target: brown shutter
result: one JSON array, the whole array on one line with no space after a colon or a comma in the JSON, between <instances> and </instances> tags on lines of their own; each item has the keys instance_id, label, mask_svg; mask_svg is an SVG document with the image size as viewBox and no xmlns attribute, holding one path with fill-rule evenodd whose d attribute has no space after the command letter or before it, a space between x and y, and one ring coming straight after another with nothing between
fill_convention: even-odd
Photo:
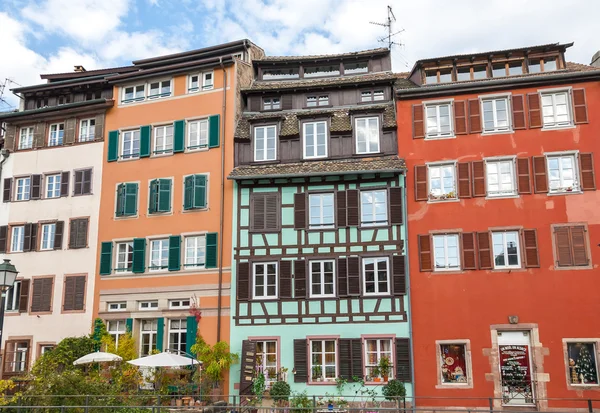
<instances>
[{"instance_id":1,"label":"brown shutter","mask_svg":"<svg viewBox=\"0 0 600 413\"><path fill-rule=\"evenodd\" d=\"M83 248L87 247L87 235L89 218L72 219L70 223L69 242L69 248L72 249Z\"/></svg>"},{"instance_id":2,"label":"brown shutter","mask_svg":"<svg viewBox=\"0 0 600 413\"><path fill-rule=\"evenodd\" d=\"M63 236L64 226L64 222L62 221L57 221L56 224L54 242L54 249L57 250L61 250L62 248Z\"/></svg>"},{"instance_id":3,"label":"brown shutter","mask_svg":"<svg viewBox=\"0 0 600 413\"><path fill-rule=\"evenodd\" d=\"M281 209L279 202L279 194L274 192L275 193L265 193L264 196L265 209L264 213L265 219L265 231L273 232L279 230L280 217L279 216Z\"/></svg>"},{"instance_id":4,"label":"brown shutter","mask_svg":"<svg viewBox=\"0 0 600 413\"><path fill-rule=\"evenodd\" d=\"M237 299L240 301L247 301L250 296L250 264L247 262L237 262Z\"/></svg>"},{"instance_id":5,"label":"brown shutter","mask_svg":"<svg viewBox=\"0 0 600 413\"><path fill-rule=\"evenodd\" d=\"M472 170L473 190L472 197L482 197L486 196L485 172L484 161L472 161Z\"/></svg>"},{"instance_id":6,"label":"brown shutter","mask_svg":"<svg viewBox=\"0 0 600 413\"><path fill-rule=\"evenodd\" d=\"M280 261L279 282L279 298L292 298L292 274L291 261Z\"/></svg>"},{"instance_id":7,"label":"brown shutter","mask_svg":"<svg viewBox=\"0 0 600 413\"><path fill-rule=\"evenodd\" d=\"M4 179L3 192L3 202L10 202L11 200L12 190L12 186L13 178L6 178Z\"/></svg>"},{"instance_id":8,"label":"brown shutter","mask_svg":"<svg viewBox=\"0 0 600 413\"><path fill-rule=\"evenodd\" d=\"M74 310L81 311L85 309L85 303L86 281L86 276L75 276L75 287L74 306Z\"/></svg>"},{"instance_id":9,"label":"brown shutter","mask_svg":"<svg viewBox=\"0 0 600 413\"><path fill-rule=\"evenodd\" d=\"M554 228L555 244L556 250L557 266L562 267L567 267L573 265L573 260L569 227L562 226Z\"/></svg>"},{"instance_id":10,"label":"brown shutter","mask_svg":"<svg viewBox=\"0 0 600 413\"><path fill-rule=\"evenodd\" d=\"M38 278L33 281L32 293L31 312L46 312L51 311L52 290L53 282L53 278Z\"/></svg>"},{"instance_id":11,"label":"brown shutter","mask_svg":"<svg viewBox=\"0 0 600 413\"><path fill-rule=\"evenodd\" d=\"M471 185L470 168L471 170L470 162L465 162L461 163L458 163L458 198L471 198Z\"/></svg>"},{"instance_id":12,"label":"brown shutter","mask_svg":"<svg viewBox=\"0 0 600 413\"><path fill-rule=\"evenodd\" d=\"M46 124L43 122L39 122L34 125L33 143L33 147L36 148L41 148L45 146L46 136Z\"/></svg>"},{"instance_id":13,"label":"brown shutter","mask_svg":"<svg viewBox=\"0 0 600 413\"><path fill-rule=\"evenodd\" d=\"M522 238L524 247L525 265L526 268L538 268L540 267L538 247L537 238L537 231L534 229L522 229Z\"/></svg>"},{"instance_id":14,"label":"brown shutter","mask_svg":"<svg viewBox=\"0 0 600 413\"><path fill-rule=\"evenodd\" d=\"M240 382L239 395L252 395L252 385L254 376L256 372L257 352L255 341L247 340L243 340L240 361L241 366L240 371Z\"/></svg>"},{"instance_id":15,"label":"brown shutter","mask_svg":"<svg viewBox=\"0 0 600 413\"><path fill-rule=\"evenodd\" d=\"M252 231L263 231L265 228L265 199L264 194L260 193L251 193L251 204L252 216L251 223L250 227Z\"/></svg>"},{"instance_id":16,"label":"brown shutter","mask_svg":"<svg viewBox=\"0 0 600 413\"><path fill-rule=\"evenodd\" d=\"M104 139L104 128L105 114L103 113L101 114L97 114L95 117L94 139L97 141L100 141Z\"/></svg>"},{"instance_id":17,"label":"brown shutter","mask_svg":"<svg viewBox=\"0 0 600 413\"><path fill-rule=\"evenodd\" d=\"M0 253L6 253L7 251L8 230L8 226L6 225L2 225L4 226L0 226Z\"/></svg>"},{"instance_id":18,"label":"brown shutter","mask_svg":"<svg viewBox=\"0 0 600 413\"><path fill-rule=\"evenodd\" d=\"M415 165L415 201L428 201L428 192L427 188L428 184L427 179L427 175L428 173L426 165Z\"/></svg>"},{"instance_id":19,"label":"brown shutter","mask_svg":"<svg viewBox=\"0 0 600 413\"><path fill-rule=\"evenodd\" d=\"M490 243L490 236L488 232L478 232L477 234L479 258L479 269L493 269L492 258L492 253Z\"/></svg>"},{"instance_id":20,"label":"brown shutter","mask_svg":"<svg viewBox=\"0 0 600 413\"><path fill-rule=\"evenodd\" d=\"M21 280L21 285L19 301L19 312L22 313L27 312L28 305L29 301L29 294L30 280Z\"/></svg>"},{"instance_id":21,"label":"brown shutter","mask_svg":"<svg viewBox=\"0 0 600 413\"><path fill-rule=\"evenodd\" d=\"M402 205L403 189L400 187L392 187L389 189L390 203L390 223L393 225L399 225L403 223L403 210Z\"/></svg>"},{"instance_id":22,"label":"brown shutter","mask_svg":"<svg viewBox=\"0 0 600 413\"><path fill-rule=\"evenodd\" d=\"M91 185L92 173L92 169L87 169L83 171L83 173L82 194L91 194Z\"/></svg>"},{"instance_id":23,"label":"brown shutter","mask_svg":"<svg viewBox=\"0 0 600 413\"><path fill-rule=\"evenodd\" d=\"M475 233L461 233L462 247L462 268L465 270L473 270L477 269L476 260L475 235Z\"/></svg>"},{"instance_id":24,"label":"brown shutter","mask_svg":"<svg viewBox=\"0 0 600 413\"><path fill-rule=\"evenodd\" d=\"M306 226L306 193L295 193L294 196L294 229L304 229Z\"/></svg>"},{"instance_id":25,"label":"brown shutter","mask_svg":"<svg viewBox=\"0 0 600 413\"><path fill-rule=\"evenodd\" d=\"M425 137L424 118L424 110L422 104L416 104L412 106L413 130L413 139L420 139Z\"/></svg>"},{"instance_id":26,"label":"brown shutter","mask_svg":"<svg viewBox=\"0 0 600 413\"><path fill-rule=\"evenodd\" d=\"M546 164L546 160L544 156L532 156L534 179L534 189L535 193L548 193L548 185Z\"/></svg>"},{"instance_id":27,"label":"brown shutter","mask_svg":"<svg viewBox=\"0 0 600 413\"><path fill-rule=\"evenodd\" d=\"M77 220L71 220L70 222L69 235L69 239L68 248L71 249L77 248L77 244L76 242L78 229Z\"/></svg>"},{"instance_id":28,"label":"brown shutter","mask_svg":"<svg viewBox=\"0 0 600 413\"><path fill-rule=\"evenodd\" d=\"M347 218L346 191L338 191L336 194L336 205L337 211L336 215L337 227L343 228L347 226Z\"/></svg>"},{"instance_id":29,"label":"brown shutter","mask_svg":"<svg viewBox=\"0 0 600 413\"><path fill-rule=\"evenodd\" d=\"M344 297L348 296L348 289L347 266L347 258L337 258L337 289L339 297Z\"/></svg>"},{"instance_id":30,"label":"brown shutter","mask_svg":"<svg viewBox=\"0 0 600 413\"><path fill-rule=\"evenodd\" d=\"M64 286L63 311L73 311L75 308L75 277L65 277Z\"/></svg>"},{"instance_id":31,"label":"brown shutter","mask_svg":"<svg viewBox=\"0 0 600 413\"><path fill-rule=\"evenodd\" d=\"M354 339L338 339L339 363L339 377L346 380L349 382L354 382L354 377L363 378L362 341L359 337Z\"/></svg>"},{"instance_id":32,"label":"brown shutter","mask_svg":"<svg viewBox=\"0 0 600 413\"><path fill-rule=\"evenodd\" d=\"M41 197L41 186L42 176L38 174L31 176L30 198L31 199L40 199Z\"/></svg>"},{"instance_id":33,"label":"brown shutter","mask_svg":"<svg viewBox=\"0 0 600 413\"><path fill-rule=\"evenodd\" d=\"M571 242L573 254L573 264L576 266L587 266L589 262L587 250L586 235L586 228L583 226L570 226Z\"/></svg>"},{"instance_id":34,"label":"brown shutter","mask_svg":"<svg viewBox=\"0 0 600 413\"><path fill-rule=\"evenodd\" d=\"M72 144L74 143L76 139L75 134L76 136L76 119L74 118L70 118L65 121L64 142L66 144Z\"/></svg>"},{"instance_id":35,"label":"brown shutter","mask_svg":"<svg viewBox=\"0 0 600 413\"><path fill-rule=\"evenodd\" d=\"M348 226L359 226L359 191L354 189L346 190L347 202L347 222Z\"/></svg>"},{"instance_id":36,"label":"brown shutter","mask_svg":"<svg viewBox=\"0 0 600 413\"><path fill-rule=\"evenodd\" d=\"M38 225L38 223L31 224L31 251L35 251L39 248L37 248L38 244L37 240L38 230Z\"/></svg>"},{"instance_id":37,"label":"brown shutter","mask_svg":"<svg viewBox=\"0 0 600 413\"><path fill-rule=\"evenodd\" d=\"M480 103L478 99L468 99L469 117L469 133L481 133L482 129L481 122L480 107Z\"/></svg>"},{"instance_id":38,"label":"brown shutter","mask_svg":"<svg viewBox=\"0 0 600 413\"><path fill-rule=\"evenodd\" d=\"M574 124L588 123L588 116L587 111L586 100L585 89L581 88L579 89L573 89L572 92L573 99L574 119Z\"/></svg>"},{"instance_id":39,"label":"brown shutter","mask_svg":"<svg viewBox=\"0 0 600 413\"><path fill-rule=\"evenodd\" d=\"M294 369L296 373L294 375L294 383L308 383L308 344L306 339L294 339Z\"/></svg>"},{"instance_id":40,"label":"brown shutter","mask_svg":"<svg viewBox=\"0 0 600 413\"><path fill-rule=\"evenodd\" d=\"M431 239L429 235L418 235L419 260L420 268L421 272L429 271L433 271L433 267L431 245Z\"/></svg>"},{"instance_id":41,"label":"brown shutter","mask_svg":"<svg viewBox=\"0 0 600 413\"><path fill-rule=\"evenodd\" d=\"M294 298L307 298L307 288L306 265L306 260L296 260L294 263Z\"/></svg>"},{"instance_id":42,"label":"brown shutter","mask_svg":"<svg viewBox=\"0 0 600 413\"><path fill-rule=\"evenodd\" d=\"M69 192L69 179L70 173L68 172L62 172L61 177L61 183L60 196L63 197L68 196Z\"/></svg>"},{"instance_id":43,"label":"brown shutter","mask_svg":"<svg viewBox=\"0 0 600 413\"><path fill-rule=\"evenodd\" d=\"M259 112L261 109L262 104L262 100L260 96L251 96L253 97L249 97L250 101L250 111L255 112Z\"/></svg>"},{"instance_id":44,"label":"brown shutter","mask_svg":"<svg viewBox=\"0 0 600 413\"><path fill-rule=\"evenodd\" d=\"M73 195L79 195L83 194L82 186L83 182L83 177L84 171L75 171L74 174L74 182Z\"/></svg>"},{"instance_id":45,"label":"brown shutter","mask_svg":"<svg viewBox=\"0 0 600 413\"><path fill-rule=\"evenodd\" d=\"M396 370L395 379L403 382L407 383L411 382L412 373L411 368L411 363L410 338L400 338L398 337L395 339L396 343Z\"/></svg>"},{"instance_id":46,"label":"brown shutter","mask_svg":"<svg viewBox=\"0 0 600 413\"><path fill-rule=\"evenodd\" d=\"M595 178L593 157L593 153L579 153L579 163L581 179L581 189L585 191L588 190L596 190L595 182Z\"/></svg>"},{"instance_id":47,"label":"brown shutter","mask_svg":"<svg viewBox=\"0 0 600 413\"><path fill-rule=\"evenodd\" d=\"M12 125L7 125L6 130L6 132L4 138L5 139L4 143L4 147L12 153L15 149L15 144L18 130L17 130L16 126Z\"/></svg>"},{"instance_id":48,"label":"brown shutter","mask_svg":"<svg viewBox=\"0 0 600 413\"><path fill-rule=\"evenodd\" d=\"M28 223L24 225L24 234L23 251L26 252L32 251L32 226L35 224ZM35 251L36 248L34 246L33 250Z\"/></svg>"},{"instance_id":49,"label":"brown shutter","mask_svg":"<svg viewBox=\"0 0 600 413\"><path fill-rule=\"evenodd\" d=\"M455 101L453 107L454 105L454 112L455 134L460 135L467 134L467 123L466 102L464 101Z\"/></svg>"},{"instance_id":50,"label":"brown shutter","mask_svg":"<svg viewBox=\"0 0 600 413\"><path fill-rule=\"evenodd\" d=\"M406 279L405 256L403 255L394 255L392 258L393 294L396 296L398 296L406 294Z\"/></svg>"},{"instance_id":51,"label":"brown shutter","mask_svg":"<svg viewBox=\"0 0 600 413\"><path fill-rule=\"evenodd\" d=\"M517 158L516 162L517 174L517 178L518 194L531 194L531 190L530 167L529 158Z\"/></svg>"},{"instance_id":52,"label":"brown shutter","mask_svg":"<svg viewBox=\"0 0 600 413\"><path fill-rule=\"evenodd\" d=\"M529 115L529 128L541 128L543 124L542 119L541 112L541 108L540 95L537 93L528 93L527 96Z\"/></svg>"},{"instance_id":53,"label":"brown shutter","mask_svg":"<svg viewBox=\"0 0 600 413\"><path fill-rule=\"evenodd\" d=\"M291 110L293 105L293 95L289 94L288 94L281 96L281 106L283 110Z\"/></svg>"},{"instance_id":54,"label":"brown shutter","mask_svg":"<svg viewBox=\"0 0 600 413\"><path fill-rule=\"evenodd\" d=\"M360 295L361 288L360 287L360 262L358 257L354 256L347 258L347 267L348 289L348 296L356 296Z\"/></svg>"},{"instance_id":55,"label":"brown shutter","mask_svg":"<svg viewBox=\"0 0 600 413\"><path fill-rule=\"evenodd\" d=\"M513 129L516 130L525 129L526 127L524 96L522 95L512 95L512 111Z\"/></svg>"}]
</instances>

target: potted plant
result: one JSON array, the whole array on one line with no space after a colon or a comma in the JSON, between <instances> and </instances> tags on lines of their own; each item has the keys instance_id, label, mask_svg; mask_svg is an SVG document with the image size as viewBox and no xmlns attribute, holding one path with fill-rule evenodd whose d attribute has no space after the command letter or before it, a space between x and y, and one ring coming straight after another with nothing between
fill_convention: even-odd
<instances>
[{"instance_id":1,"label":"potted plant","mask_svg":"<svg viewBox=\"0 0 600 413\"><path fill-rule=\"evenodd\" d=\"M406 393L405 385L401 381L392 379L388 381L388 382L382 389L382 393L386 400L395 401L398 403L400 399L405 397Z\"/></svg>"},{"instance_id":2,"label":"potted plant","mask_svg":"<svg viewBox=\"0 0 600 413\"><path fill-rule=\"evenodd\" d=\"M384 382L388 382L389 377L389 373L391 369L390 362L389 358L386 356L384 356L380 358L378 366L379 370Z\"/></svg>"},{"instance_id":3,"label":"potted plant","mask_svg":"<svg viewBox=\"0 0 600 413\"><path fill-rule=\"evenodd\" d=\"M276 402L279 406L283 406L289 399L291 392L290 386L287 382L281 381L276 381L271 386L270 395L275 403Z\"/></svg>"},{"instance_id":4,"label":"potted plant","mask_svg":"<svg viewBox=\"0 0 600 413\"><path fill-rule=\"evenodd\" d=\"M312 367L312 375L313 381L317 380L315 381L321 382L322 380L322 369L320 365L317 365Z\"/></svg>"},{"instance_id":5,"label":"potted plant","mask_svg":"<svg viewBox=\"0 0 600 413\"><path fill-rule=\"evenodd\" d=\"M287 382L288 368L285 367L281 367L278 373L278 380L280 381Z\"/></svg>"},{"instance_id":6,"label":"potted plant","mask_svg":"<svg viewBox=\"0 0 600 413\"><path fill-rule=\"evenodd\" d=\"M381 374L379 366L376 366L371 369L371 376L373 381L376 382L381 382L381 379L380 374Z\"/></svg>"}]
</instances>

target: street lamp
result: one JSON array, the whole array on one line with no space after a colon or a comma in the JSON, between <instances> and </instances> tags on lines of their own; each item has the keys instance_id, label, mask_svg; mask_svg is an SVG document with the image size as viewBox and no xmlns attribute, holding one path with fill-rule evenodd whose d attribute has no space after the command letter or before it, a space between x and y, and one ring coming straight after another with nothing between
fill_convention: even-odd
<instances>
[{"instance_id":1,"label":"street lamp","mask_svg":"<svg viewBox=\"0 0 600 413\"><path fill-rule=\"evenodd\" d=\"M2 294L0 302L0 347L2 344L2 339L4 318L5 306L5 293L11 288L13 288L18 272L15 267L15 266L11 264L9 259L4 259L4 262L0 264L0 290Z\"/></svg>"}]
</instances>

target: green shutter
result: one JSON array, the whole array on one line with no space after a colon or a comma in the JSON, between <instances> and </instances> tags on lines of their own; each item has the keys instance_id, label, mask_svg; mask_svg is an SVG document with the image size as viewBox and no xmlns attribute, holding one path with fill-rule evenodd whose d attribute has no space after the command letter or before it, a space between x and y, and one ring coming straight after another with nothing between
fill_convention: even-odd
<instances>
[{"instance_id":1,"label":"green shutter","mask_svg":"<svg viewBox=\"0 0 600 413\"><path fill-rule=\"evenodd\" d=\"M160 179L158 185L158 212L170 212L171 208L171 193L172 179Z\"/></svg>"},{"instance_id":2,"label":"green shutter","mask_svg":"<svg viewBox=\"0 0 600 413\"><path fill-rule=\"evenodd\" d=\"M123 216L125 212L125 201L126 203L125 192L126 184L119 184L117 187L117 195L116 193L117 198L115 215L118 217Z\"/></svg>"},{"instance_id":3,"label":"green shutter","mask_svg":"<svg viewBox=\"0 0 600 413\"><path fill-rule=\"evenodd\" d=\"M140 157L149 157L151 152L150 147L151 135L150 137L151 131L151 126L142 126L140 129Z\"/></svg>"},{"instance_id":4,"label":"green shutter","mask_svg":"<svg viewBox=\"0 0 600 413\"><path fill-rule=\"evenodd\" d=\"M158 317L157 322L156 347L157 349L158 350L162 352L163 351L164 331L164 318L159 318Z\"/></svg>"},{"instance_id":5,"label":"green shutter","mask_svg":"<svg viewBox=\"0 0 600 413\"><path fill-rule=\"evenodd\" d=\"M180 268L180 251L181 237L178 235L174 236L169 236L169 247L168 270L170 271L178 271Z\"/></svg>"},{"instance_id":6,"label":"green shutter","mask_svg":"<svg viewBox=\"0 0 600 413\"><path fill-rule=\"evenodd\" d=\"M150 214L155 213L157 212L158 204L158 195L159 183L159 179L155 179L150 182L149 195L149 201L148 210Z\"/></svg>"},{"instance_id":7,"label":"green shutter","mask_svg":"<svg viewBox=\"0 0 600 413\"><path fill-rule=\"evenodd\" d=\"M145 269L145 254L146 238L135 238L133 241L133 252L132 273L143 273Z\"/></svg>"},{"instance_id":8,"label":"green shutter","mask_svg":"<svg viewBox=\"0 0 600 413\"><path fill-rule=\"evenodd\" d=\"M174 152L176 153L184 151L185 145L185 120L179 120L174 122Z\"/></svg>"},{"instance_id":9,"label":"green shutter","mask_svg":"<svg viewBox=\"0 0 600 413\"><path fill-rule=\"evenodd\" d=\"M113 242L102 242L101 247L100 270L100 275L110 275L112 270L112 254Z\"/></svg>"},{"instance_id":10,"label":"green shutter","mask_svg":"<svg viewBox=\"0 0 600 413\"><path fill-rule=\"evenodd\" d=\"M194 200L193 202L194 208L206 208L207 202L206 179L206 175L194 175Z\"/></svg>"},{"instance_id":11,"label":"green shutter","mask_svg":"<svg viewBox=\"0 0 600 413\"><path fill-rule=\"evenodd\" d=\"M188 316L186 324L186 352L188 355L192 355L191 347L195 344L197 335L197 326L198 328L197 322L195 316Z\"/></svg>"},{"instance_id":12,"label":"green shutter","mask_svg":"<svg viewBox=\"0 0 600 413\"><path fill-rule=\"evenodd\" d=\"M110 131L108 135L108 150L107 161L110 162L117 161L118 159L119 136L119 130Z\"/></svg>"},{"instance_id":13,"label":"green shutter","mask_svg":"<svg viewBox=\"0 0 600 413\"><path fill-rule=\"evenodd\" d=\"M185 177L184 182L184 210L188 210L193 209L193 204L194 184L194 175Z\"/></svg>"},{"instance_id":14,"label":"green shutter","mask_svg":"<svg viewBox=\"0 0 600 413\"><path fill-rule=\"evenodd\" d=\"M133 320L132 318L128 318L127 320L126 318L126 331L131 334L132 334L133 330Z\"/></svg>"},{"instance_id":15,"label":"green shutter","mask_svg":"<svg viewBox=\"0 0 600 413\"><path fill-rule=\"evenodd\" d=\"M126 183L125 186L125 192L124 207L123 214L129 216L133 216L137 214L137 206L138 184L136 183Z\"/></svg>"},{"instance_id":16,"label":"green shutter","mask_svg":"<svg viewBox=\"0 0 600 413\"><path fill-rule=\"evenodd\" d=\"M206 249L205 264L205 268L217 268L217 259L218 253L217 249L218 241L218 233L207 233L206 236Z\"/></svg>"},{"instance_id":17,"label":"green shutter","mask_svg":"<svg viewBox=\"0 0 600 413\"><path fill-rule=\"evenodd\" d=\"M220 115L214 115L209 117L209 148L219 147L220 141L219 137L220 131Z\"/></svg>"}]
</instances>

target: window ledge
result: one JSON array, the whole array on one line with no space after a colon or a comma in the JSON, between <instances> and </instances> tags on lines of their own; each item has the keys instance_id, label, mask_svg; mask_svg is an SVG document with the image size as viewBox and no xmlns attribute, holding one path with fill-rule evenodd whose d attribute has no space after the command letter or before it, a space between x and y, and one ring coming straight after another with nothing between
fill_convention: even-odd
<instances>
[{"instance_id":1,"label":"window ledge","mask_svg":"<svg viewBox=\"0 0 600 413\"><path fill-rule=\"evenodd\" d=\"M555 263L554 268L554 270L559 271L564 271L581 270L585 270L594 269L593 265L589 264L584 266L557 266Z\"/></svg>"},{"instance_id":2,"label":"window ledge","mask_svg":"<svg viewBox=\"0 0 600 413\"><path fill-rule=\"evenodd\" d=\"M432 141L450 139L455 139L456 137L456 135L452 135L450 136L425 136L424 140L427 141Z\"/></svg>"},{"instance_id":3,"label":"window ledge","mask_svg":"<svg viewBox=\"0 0 600 413\"><path fill-rule=\"evenodd\" d=\"M541 129L541 131L554 131L559 130L572 129L576 128L576 125L572 124L574 125L561 126L553 127L547 127L543 126Z\"/></svg>"},{"instance_id":4,"label":"window ledge","mask_svg":"<svg viewBox=\"0 0 600 413\"><path fill-rule=\"evenodd\" d=\"M170 216L174 215L174 213L171 209L171 211L165 212L155 212L149 213L145 216L148 218L155 218L159 217Z\"/></svg>"},{"instance_id":5,"label":"window ledge","mask_svg":"<svg viewBox=\"0 0 600 413\"><path fill-rule=\"evenodd\" d=\"M189 153L204 152L209 150L208 144L206 147L192 147L194 148L187 147L184 149L184 153Z\"/></svg>"},{"instance_id":6,"label":"window ledge","mask_svg":"<svg viewBox=\"0 0 600 413\"><path fill-rule=\"evenodd\" d=\"M518 194L507 194L505 195L488 195L484 198L487 200L502 199L511 199L520 198L520 195Z\"/></svg>"},{"instance_id":7,"label":"window ledge","mask_svg":"<svg viewBox=\"0 0 600 413\"><path fill-rule=\"evenodd\" d=\"M173 150L169 150L171 151L167 151L158 153L153 152L151 155L151 158L159 158L164 157L173 156L174 154Z\"/></svg>"},{"instance_id":8,"label":"window ledge","mask_svg":"<svg viewBox=\"0 0 600 413\"><path fill-rule=\"evenodd\" d=\"M135 219L139 218L139 214L135 214L137 215L118 216L116 216L115 215L114 220L124 220Z\"/></svg>"},{"instance_id":9,"label":"window ledge","mask_svg":"<svg viewBox=\"0 0 600 413\"><path fill-rule=\"evenodd\" d=\"M501 273L520 272L527 272L528 269L523 267L517 267L513 268L494 268L487 271L489 271L495 273Z\"/></svg>"},{"instance_id":10,"label":"window ledge","mask_svg":"<svg viewBox=\"0 0 600 413\"><path fill-rule=\"evenodd\" d=\"M494 135L507 134L513 134L514 132L514 130L510 129L508 130L497 130L499 131L493 130L487 131L483 131L479 134L482 136Z\"/></svg>"},{"instance_id":11,"label":"window ledge","mask_svg":"<svg viewBox=\"0 0 600 413\"><path fill-rule=\"evenodd\" d=\"M579 190L577 191L571 191L553 192L548 192L547 196L561 196L570 195L583 194L584 191Z\"/></svg>"},{"instance_id":12,"label":"window ledge","mask_svg":"<svg viewBox=\"0 0 600 413\"><path fill-rule=\"evenodd\" d=\"M445 203L460 202L460 199L458 198L454 198L450 199L446 199L432 200L431 199L427 201L428 204Z\"/></svg>"},{"instance_id":13,"label":"window ledge","mask_svg":"<svg viewBox=\"0 0 600 413\"><path fill-rule=\"evenodd\" d=\"M449 384L438 384L434 387L437 389L472 389L473 385L470 383L461 383L451 384L447 383Z\"/></svg>"},{"instance_id":14,"label":"window ledge","mask_svg":"<svg viewBox=\"0 0 600 413\"><path fill-rule=\"evenodd\" d=\"M307 382L307 385L311 385L324 386L322 385L331 386L336 386L336 381L320 381L322 382L314 381L311 381Z\"/></svg>"},{"instance_id":15,"label":"window ledge","mask_svg":"<svg viewBox=\"0 0 600 413\"><path fill-rule=\"evenodd\" d=\"M449 274L451 275L462 274L466 273L467 270L458 269L454 270L455 269L449 270L435 270L435 269L429 273L438 274L445 274L443 275Z\"/></svg>"},{"instance_id":16,"label":"window ledge","mask_svg":"<svg viewBox=\"0 0 600 413\"><path fill-rule=\"evenodd\" d=\"M181 213L185 214L189 213L193 213L200 212L208 211L210 209L207 207L203 207L205 208L195 208L187 209L183 208L181 211Z\"/></svg>"},{"instance_id":17,"label":"window ledge","mask_svg":"<svg viewBox=\"0 0 600 413\"><path fill-rule=\"evenodd\" d=\"M142 158L138 155L137 157L132 157L124 158L121 156L120 155L117 161L118 162L125 162L136 161L141 159Z\"/></svg>"}]
</instances>

